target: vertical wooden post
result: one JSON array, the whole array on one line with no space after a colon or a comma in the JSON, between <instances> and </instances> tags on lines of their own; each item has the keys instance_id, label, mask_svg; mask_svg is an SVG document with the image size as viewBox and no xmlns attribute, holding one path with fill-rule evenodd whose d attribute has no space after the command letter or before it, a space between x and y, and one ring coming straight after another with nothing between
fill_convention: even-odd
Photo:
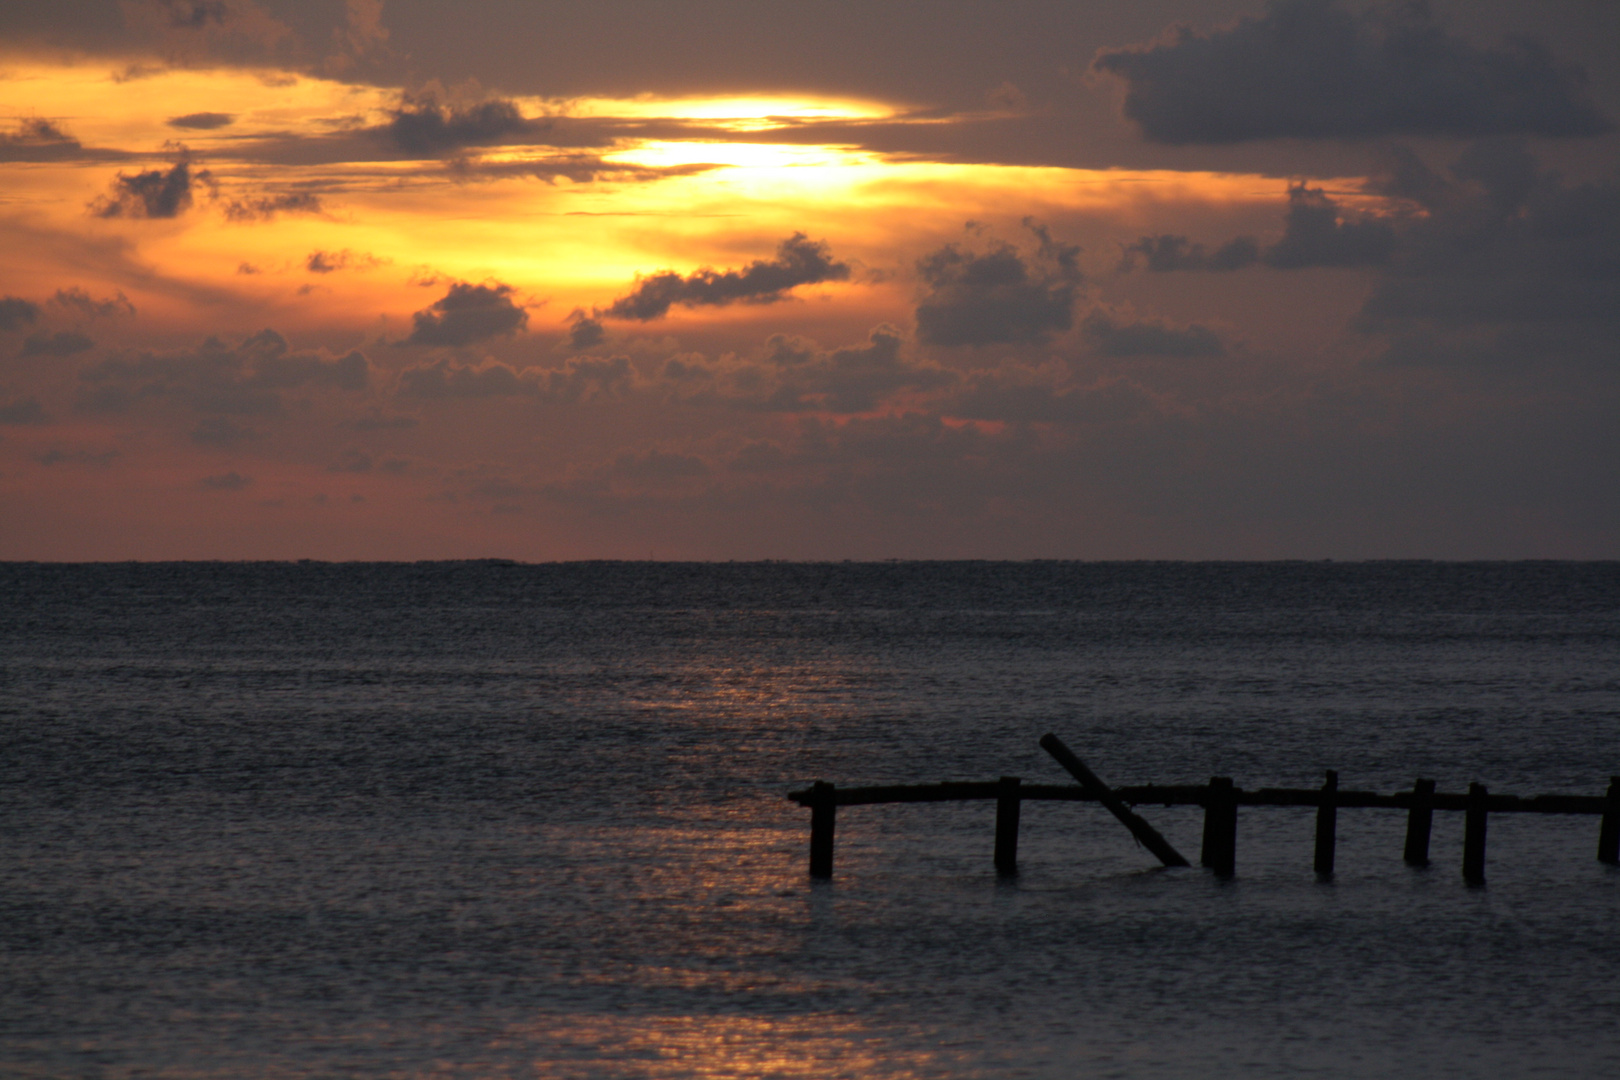
<instances>
[{"instance_id":1,"label":"vertical wooden post","mask_svg":"<svg viewBox=\"0 0 1620 1080\"><path fill-rule=\"evenodd\" d=\"M814 879L830 879L833 875L833 864L836 815L836 793L834 784L817 780L812 787L812 808L809 866L810 877Z\"/></svg>"},{"instance_id":2,"label":"vertical wooden post","mask_svg":"<svg viewBox=\"0 0 1620 1080\"><path fill-rule=\"evenodd\" d=\"M1465 833L1463 871L1464 878L1470 885L1483 885L1485 881L1485 867L1487 820L1487 788L1484 784L1470 783L1465 815Z\"/></svg>"},{"instance_id":3,"label":"vertical wooden post","mask_svg":"<svg viewBox=\"0 0 1620 1080\"><path fill-rule=\"evenodd\" d=\"M1602 862L1613 865L1620 865L1620 777L1611 777L1611 783L1608 789L1606 805L1601 819L1598 858Z\"/></svg>"},{"instance_id":4,"label":"vertical wooden post","mask_svg":"<svg viewBox=\"0 0 1620 1080\"><path fill-rule=\"evenodd\" d=\"M996 817L994 864L998 875L1008 877L1017 875L1017 859L1018 837L1021 808L1020 786L1021 780L1017 777L1001 776L999 780Z\"/></svg>"},{"instance_id":5,"label":"vertical wooden post","mask_svg":"<svg viewBox=\"0 0 1620 1080\"><path fill-rule=\"evenodd\" d=\"M1237 810L1236 792L1230 777L1211 777L1207 790L1205 805L1205 824L1200 864L1213 870L1218 876L1229 877L1235 873L1235 849Z\"/></svg>"},{"instance_id":6,"label":"vertical wooden post","mask_svg":"<svg viewBox=\"0 0 1620 1080\"><path fill-rule=\"evenodd\" d=\"M1435 780L1418 778L1414 783L1413 798L1409 813L1403 861L1414 867L1425 867L1429 865L1429 851L1433 812L1432 798L1436 785Z\"/></svg>"},{"instance_id":7,"label":"vertical wooden post","mask_svg":"<svg viewBox=\"0 0 1620 1080\"><path fill-rule=\"evenodd\" d=\"M1314 869L1319 876L1331 877L1334 872L1336 849L1336 822L1338 775L1335 770L1327 770L1321 792L1316 822Z\"/></svg>"}]
</instances>

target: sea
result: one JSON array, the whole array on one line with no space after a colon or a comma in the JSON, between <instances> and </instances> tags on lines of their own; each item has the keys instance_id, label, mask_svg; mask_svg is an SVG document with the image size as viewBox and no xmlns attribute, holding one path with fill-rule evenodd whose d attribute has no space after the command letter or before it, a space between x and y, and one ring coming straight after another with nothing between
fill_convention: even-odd
<instances>
[{"instance_id":1,"label":"sea","mask_svg":"<svg viewBox=\"0 0 1620 1080\"><path fill-rule=\"evenodd\" d=\"M1201 808L1137 808L1194 866L1166 870L1096 803L1026 802L1016 878L994 873L994 802L851 806L839 810L834 878L808 877L809 812L786 797L818 779L844 786L1021 777L1025 783L1069 782L1038 741L1054 732L1111 785L1198 784L1226 775L1241 787L1317 787L1332 768L1342 788L1393 793L1431 777L1443 792L1602 795L1620 768L1620 563L478 562L0 564L0 1075L9 1078L973 1078L1620 1077L1620 869L1597 861L1598 817L1492 814L1484 886L1462 878L1463 814L1437 811L1428 868L1403 863L1404 811L1341 808L1335 875L1313 873L1314 810L1247 806L1239 814L1235 876L1200 869Z\"/></svg>"}]
</instances>

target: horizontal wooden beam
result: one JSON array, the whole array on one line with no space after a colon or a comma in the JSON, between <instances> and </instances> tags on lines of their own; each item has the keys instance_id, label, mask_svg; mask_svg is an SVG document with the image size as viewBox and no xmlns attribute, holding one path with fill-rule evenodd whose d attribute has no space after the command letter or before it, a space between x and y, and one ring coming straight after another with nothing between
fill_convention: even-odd
<instances>
[{"instance_id":1,"label":"horizontal wooden beam","mask_svg":"<svg viewBox=\"0 0 1620 1080\"><path fill-rule=\"evenodd\" d=\"M878 804L997 800L1001 795L1000 781L954 781L938 783L836 788L837 806ZM1541 795L1529 798L1492 794L1485 801L1489 813L1521 813L1602 815L1608 802L1605 796ZM1113 788L1113 794L1129 805L1207 806L1209 785L1142 785ZM1320 807L1323 796L1321 789L1265 788L1251 791L1235 788L1236 803L1243 806L1271 806ZM1389 795L1368 791L1340 790L1334 793L1334 804L1341 808L1411 809L1414 802L1414 792L1400 792ZM1024 801L1099 801L1081 785L1021 784L1018 797ZM1468 793L1435 793L1422 796L1434 810L1465 811L1471 806ZM811 789L790 792L787 798L806 807L816 800Z\"/></svg>"}]
</instances>

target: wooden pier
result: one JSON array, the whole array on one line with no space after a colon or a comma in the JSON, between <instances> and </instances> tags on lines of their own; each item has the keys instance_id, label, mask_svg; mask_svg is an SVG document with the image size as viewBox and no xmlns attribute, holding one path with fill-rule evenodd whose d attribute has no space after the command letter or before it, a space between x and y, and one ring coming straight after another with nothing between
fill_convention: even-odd
<instances>
[{"instance_id":1,"label":"wooden pier","mask_svg":"<svg viewBox=\"0 0 1620 1080\"><path fill-rule=\"evenodd\" d=\"M1009 775L993 780L841 788L820 780L810 788L789 793L788 799L811 809L810 877L820 879L832 878L838 807L896 803L996 801L994 867L1001 876L1016 875L1020 808L1023 801L1098 802L1108 807L1154 855L1169 867L1188 863L1128 806L1201 806L1205 812L1200 864L1222 877L1235 874L1238 813L1240 807L1316 807L1315 869L1324 878L1334 873L1338 809L1347 808L1405 810L1408 818L1403 859L1411 866L1427 866L1433 814L1437 811L1465 813L1463 876L1471 884L1484 884L1487 822L1490 814L1522 813L1600 816L1597 860L1620 866L1620 777L1612 777L1605 796L1490 794L1484 784L1472 783L1466 793L1440 793L1432 779L1417 778L1411 790L1388 794L1339 788L1337 772L1329 770L1320 789L1262 788L1250 792L1219 775L1200 785L1141 785L1109 789L1054 736L1047 735L1041 744L1082 782L1075 784L1029 784Z\"/></svg>"}]
</instances>

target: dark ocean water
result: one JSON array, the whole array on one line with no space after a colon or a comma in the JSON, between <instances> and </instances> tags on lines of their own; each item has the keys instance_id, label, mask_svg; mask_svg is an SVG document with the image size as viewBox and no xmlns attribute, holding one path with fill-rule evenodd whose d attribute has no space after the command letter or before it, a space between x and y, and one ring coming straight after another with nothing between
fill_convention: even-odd
<instances>
[{"instance_id":1,"label":"dark ocean water","mask_svg":"<svg viewBox=\"0 0 1620 1080\"><path fill-rule=\"evenodd\" d=\"M0 1075L8 1077L1609 1077L1620 1075L1620 871L1596 862L1596 818L1494 815L1486 888L1461 881L1461 815L1437 813L1430 869L1402 864L1403 814L1342 809L1337 877L1314 878L1310 810L1244 809L1232 882L1197 869L1162 871L1094 804L1026 804L1017 882L992 873L992 804L859 807L840 812L837 880L811 887L805 872L808 814L782 796L818 777L844 784L996 778L1065 782L1036 739L1054 730L1113 784L1198 782L1222 773L1243 786L1316 786L1331 767L1346 787L1395 792L1424 775L1453 792L1478 779L1498 793L1601 794L1620 766L1620 564L432 564L0 565ZM1143 806L1143 814L1196 862L1202 812Z\"/></svg>"}]
</instances>

